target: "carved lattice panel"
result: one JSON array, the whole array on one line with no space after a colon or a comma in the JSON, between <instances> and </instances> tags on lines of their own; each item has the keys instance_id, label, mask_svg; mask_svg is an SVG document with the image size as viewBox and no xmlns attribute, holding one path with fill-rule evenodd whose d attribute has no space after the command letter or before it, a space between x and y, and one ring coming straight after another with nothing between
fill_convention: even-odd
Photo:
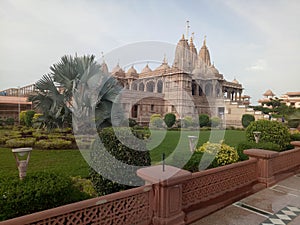
<instances>
[{"instance_id":1,"label":"carved lattice panel","mask_svg":"<svg viewBox=\"0 0 300 225\"><path fill-rule=\"evenodd\" d=\"M248 163L241 166L232 167L229 169L220 170L215 173L211 173L206 175L193 178L184 183L182 188L183 192L183 206L195 204L218 196L228 191L231 191L251 183L257 179L257 171L256 162Z\"/></svg>"},{"instance_id":2,"label":"carved lattice panel","mask_svg":"<svg viewBox=\"0 0 300 225\"><path fill-rule=\"evenodd\" d=\"M270 160L273 169L273 173L275 174L282 171L298 166L300 163L299 151L291 151L293 150L281 153L278 157L277 157Z\"/></svg>"},{"instance_id":3,"label":"carved lattice panel","mask_svg":"<svg viewBox=\"0 0 300 225\"><path fill-rule=\"evenodd\" d=\"M66 214L62 214L50 218L46 218L37 222L30 223L28 224L35 225L80 225L89 225L93 224L110 225L120 224L124 225L128 224L132 225L147 224L151 224L152 214L152 206L150 205L152 194L152 189L144 191L140 193L132 194L126 197L121 198L106 202L86 208L75 211Z\"/></svg>"}]
</instances>

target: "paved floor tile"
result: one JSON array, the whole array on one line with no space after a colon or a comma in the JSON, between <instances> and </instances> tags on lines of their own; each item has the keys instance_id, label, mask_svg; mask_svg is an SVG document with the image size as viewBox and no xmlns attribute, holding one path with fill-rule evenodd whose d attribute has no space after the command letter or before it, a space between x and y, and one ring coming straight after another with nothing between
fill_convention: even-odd
<instances>
[{"instance_id":1,"label":"paved floor tile","mask_svg":"<svg viewBox=\"0 0 300 225\"><path fill-rule=\"evenodd\" d=\"M270 188L265 189L239 201L239 202L229 206L205 217L194 223L191 225L288 225L300 225L300 174L297 174L282 181Z\"/></svg>"}]
</instances>

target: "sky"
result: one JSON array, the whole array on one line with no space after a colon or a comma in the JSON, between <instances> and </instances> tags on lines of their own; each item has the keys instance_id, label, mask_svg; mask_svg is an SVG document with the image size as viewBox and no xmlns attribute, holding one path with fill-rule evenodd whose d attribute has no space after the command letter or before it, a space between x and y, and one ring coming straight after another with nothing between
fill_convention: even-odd
<instances>
[{"instance_id":1,"label":"sky","mask_svg":"<svg viewBox=\"0 0 300 225\"><path fill-rule=\"evenodd\" d=\"M165 43L175 46L183 34L186 34L186 20L190 21L189 35L194 31L194 42L198 50L202 45L205 34L211 58L219 72L223 74L226 80L231 81L235 78L243 84L244 90L243 94L250 95L252 105L258 105L257 101L267 89L271 89L278 97L290 91L300 91L299 78L300 27L298 23L300 19L300 0L255 0L251 1L241 0L184 0L153 0L149 1L131 0L116 1L88 0L0 0L0 90L31 84L35 82L48 72L51 65L58 62L63 55L95 55L99 62L102 62L102 51L105 57L117 49L137 43L151 41ZM125 66L119 58L115 61L108 65L110 70L119 62L121 66ZM167 61L172 64L174 56L166 54ZM166 50L159 52L162 61Z\"/></svg>"}]
</instances>

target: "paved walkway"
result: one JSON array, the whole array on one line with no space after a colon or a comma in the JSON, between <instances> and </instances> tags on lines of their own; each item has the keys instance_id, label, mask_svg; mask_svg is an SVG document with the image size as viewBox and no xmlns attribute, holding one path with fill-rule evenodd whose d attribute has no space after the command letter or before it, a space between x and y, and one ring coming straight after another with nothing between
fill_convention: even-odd
<instances>
[{"instance_id":1,"label":"paved walkway","mask_svg":"<svg viewBox=\"0 0 300 225\"><path fill-rule=\"evenodd\" d=\"M192 224L193 225L275 225L300 225L300 174L297 174L282 181L271 187L258 192L227 207L207 216Z\"/></svg>"}]
</instances>

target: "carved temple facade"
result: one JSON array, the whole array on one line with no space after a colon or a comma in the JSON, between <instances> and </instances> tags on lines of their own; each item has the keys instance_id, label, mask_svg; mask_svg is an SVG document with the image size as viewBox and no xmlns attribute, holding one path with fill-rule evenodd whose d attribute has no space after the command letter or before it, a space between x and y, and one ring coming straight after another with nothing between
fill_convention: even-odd
<instances>
[{"instance_id":1,"label":"carved temple facade","mask_svg":"<svg viewBox=\"0 0 300 225\"><path fill-rule=\"evenodd\" d=\"M209 50L206 45L206 41L204 38L203 45L198 53L193 41L192 37L189 42L183 35L176 46L174 62L170 66L164 57L162 64L152 70L147 63L139 74L133 64L126 72L121 68L119 64L110 72L114 77L116 77L124 88L123 100L123 105L129 113L129 117L134 119L141 124L148 124L152 114L160 114L163 116L167 113L173 112L180 119L188 116L194 118L203 113L213 116L217 116L224 119L225 114L230 114L230 106L233 101L238 106L246 107L249 103L249 96L242 96L243 86L235 79L232 81L227 81L211 62ZM103 61L101 68L103 72L109 73L106 63ZM239 120L246 110L243 109L240 114Z\"/></svg>"}]
</instances>

